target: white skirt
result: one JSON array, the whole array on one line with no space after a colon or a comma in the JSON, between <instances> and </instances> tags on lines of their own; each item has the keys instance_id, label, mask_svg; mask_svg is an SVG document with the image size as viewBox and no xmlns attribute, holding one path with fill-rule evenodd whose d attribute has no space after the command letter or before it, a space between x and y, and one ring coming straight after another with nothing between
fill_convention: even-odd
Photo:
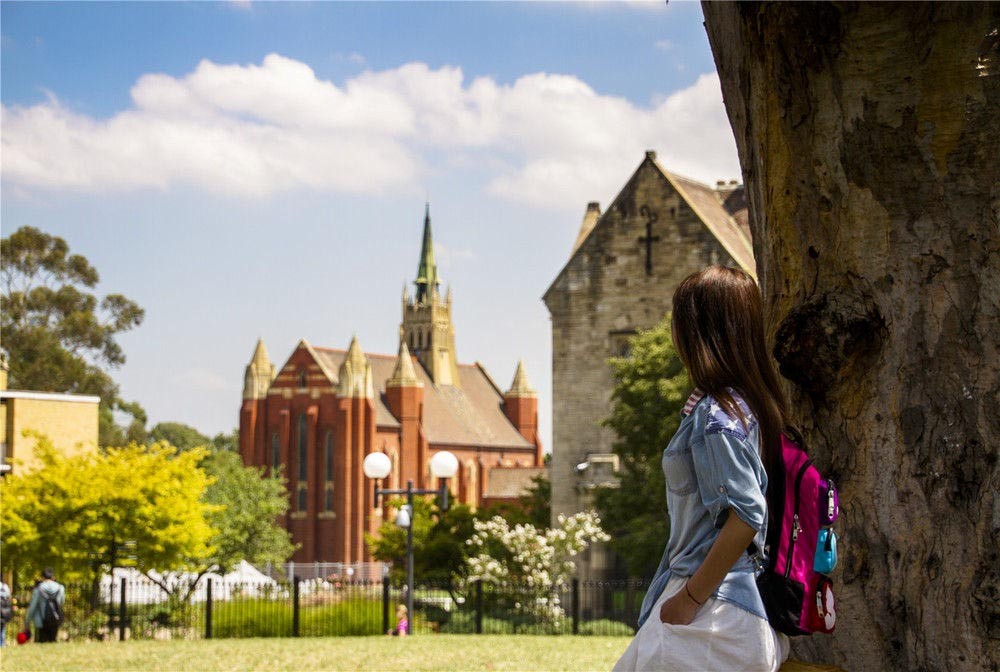
<instances>
[{"instance_id":1,"label":"white skirt","mask_svg":"<svg viewBox=\"0 0 1000 672\"><path fill-rule=\"evenodd\" d=\"M646 620L614 667L612 672L653 671L717 671L776 672L788 656L789 642L788 637L773 630L766 620L728 602L711 598L699 609L692 623L686 626L665 624L660 621L659 613L661 604L684 587L687 577L675 577L670 580Z\"/></svg>"}]
</instances>

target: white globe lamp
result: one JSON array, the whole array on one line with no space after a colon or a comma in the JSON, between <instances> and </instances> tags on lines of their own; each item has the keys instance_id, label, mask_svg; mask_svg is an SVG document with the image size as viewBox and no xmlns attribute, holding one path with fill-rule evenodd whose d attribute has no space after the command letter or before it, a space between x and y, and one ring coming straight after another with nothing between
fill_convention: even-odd
<instances>
[{"instance_id":1,"label":"white globe lamp","mask_svg":"<svg viewBox=\"0 0 1000 672\"><path fill-rule=\"evenodd\" d=\"M388 476L391 470L391 463L390 459L386 454L379 452L375 452L367 455L363 462L363 470L366 476L373 479L382 479Z\"/></svg>"},{"instance_id":2,"label":"white globe lamp","mask_svg":"<svg viewBox=\"0 0 1000 672\"><path fill-rule=\"evenodd\" d=\"M448 451L441 451L434 454L430 461L430 466L431 474L438 478L450 478L454 477L458 469L458 461L455 455Z\"/></svg>"}]
</instances>

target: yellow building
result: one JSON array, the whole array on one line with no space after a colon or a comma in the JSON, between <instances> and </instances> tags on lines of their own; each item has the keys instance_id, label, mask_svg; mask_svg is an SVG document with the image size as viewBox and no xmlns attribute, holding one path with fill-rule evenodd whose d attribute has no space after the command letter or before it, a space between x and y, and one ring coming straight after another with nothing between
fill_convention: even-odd
<instances>
[{"instance_id":1,"label":"yellow building","mask_svg":"<svg viewBox=\"0 0 1000 672\"><path fill-rule=\"evenodd\" d=\"M96 449L98 442L98 413L99 397L82 395L13 390L6 390L7 370L0 370L0 439L0 454L5 474L11 469L18 471L32 469L36 464L35 449L37 441L34 436L25 436L26 431L40 433L49 438L54 446L66 455Z\"/></svg>"}]
</instances>

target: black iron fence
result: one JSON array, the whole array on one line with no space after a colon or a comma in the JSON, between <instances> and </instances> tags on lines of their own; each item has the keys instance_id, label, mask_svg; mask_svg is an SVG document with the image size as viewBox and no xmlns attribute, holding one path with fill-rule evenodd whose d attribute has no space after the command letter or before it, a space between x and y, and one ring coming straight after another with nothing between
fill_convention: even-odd
<instances>
[{"instance_id":1,"label":"black iron fence","mask_svg":"<svg viewBox=\"0 0 1000 672\"><path fill-rule=\"evenodd\" d=\"M396 608L406 603L406 588L385 578L378 582L295 578L289 580L242 582L207 578L194 585L179 583L160 586L150 581L124 578L88 585L68 585L61 637L72 639L174 639L385 635L397 629ZM570 584L548 591L526 583L501 585L474 583L464 585L420 584L414 591L414 612L408 619L411 633L632 635L647 584L635 581L590 581L573 579ZM12 632L23 627L30 598L30 588L16 592L14 621L9 626Z\"/></svg>"}]
</instances>

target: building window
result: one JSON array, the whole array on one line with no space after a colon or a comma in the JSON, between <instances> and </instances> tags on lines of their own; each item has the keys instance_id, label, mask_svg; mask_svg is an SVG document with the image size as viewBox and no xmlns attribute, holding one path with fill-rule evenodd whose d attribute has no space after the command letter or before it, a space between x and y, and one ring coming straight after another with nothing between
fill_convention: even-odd
<instances>
[{"instance_id":1,"label":"building window","mask_svg":"<svg viewBox=\"0 0 1000 672\"><path fill-rule=\"evenodd\" d=\"M325 479L328 483L333 481L333 442L332 431L327 430L325 435L324 448L324 467Z\"/></svg>"},{"instance_id":2,"label":"building window","mask_svg":"<svg viewBox=\"0 0 1000 672\"><path fill-rule=\"evenodd\" d=\"M297 510L303 512L307 510L307 489L304 483L299 485L297 491Z\"/></svg>"},{"instance_id":3,"label":"building window","mask_svg":"<svg viewBox=\"0 0 1000 672\"><path fill-rule=\"evenodd\" d=\"M325 498L324 511L333 511L333 440L332 431L327 430L325 434L324 445L324 472L325 482L324 486L325 492Z\"/></svg>"},{"instance_id":4,"label":"building window","mask_svg":"<svg viewBox=\"0 0 1000 672\"><path fill-rule=\"evenodd\" d=\"M631 338L636 334L636 330L623 330L621 331L610 332L609 336L610 346L610 355L613 357L628 358L631 354Z\"/></svg>"},{"instance_id":5,"label":"building window","mask_svg":"<svg viewBox=\"0 0 1000 672\"><path fill-rule=\"evenodd\" d=\"M305 368L300 368L298 375L298 388L306 388L308 385L308 381L307 372Z\"/></svg>"},{"instance_id":6,"label":"building window","mask_svg":"<svg viewBox=\"0 0 1000 672\"><path fill-rule=\"evenodd\" d=\"M298 468L297 472L299 481L306 481L308 477L307 434L308 429L307 422L307 418L305 414L300 414L298 418L297 438L298 442L297 458Z\"/></svg>"},{"instance_id":7,"label":"building window","mask_svg":"<svg viewBox=\"0 0 1000 672\"><path fill-rule=\"evenodd\" d=\"M272 472L276 472L280 466L281 462L280 449L281 451L280 438L278 432L273 432L271 438L271 462Z\"/></svg>"}]
</instances>

